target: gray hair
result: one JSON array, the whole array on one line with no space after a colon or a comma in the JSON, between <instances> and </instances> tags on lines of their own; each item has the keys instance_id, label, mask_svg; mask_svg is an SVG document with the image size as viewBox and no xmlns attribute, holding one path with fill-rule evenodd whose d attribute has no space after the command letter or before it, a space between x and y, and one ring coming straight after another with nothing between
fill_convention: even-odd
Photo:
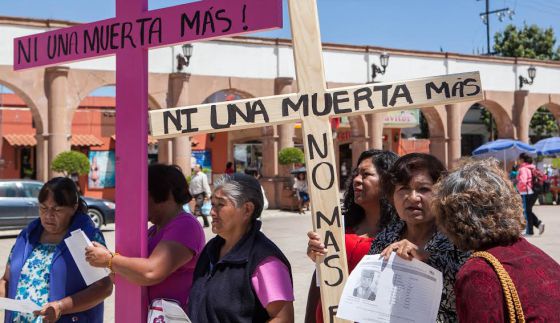
<instances>
[{"instance_id":1,"label":"gray hair","mask_svg":"<svg viewBox=\"0 0 560 323\"><path fill-rule=\"evenodd\" d=\"M523 228L523 210L520 196L515 190L511 182L500 168L497 160L492 158L484 160L469 160L451 172L437 183L434 188L435 195L432 204L438 225L457 246L464 250L479 250L501 245L509 245L517 240Z\"/></svg>"},{"instance_id":2,"label":"gray hair","mask_svg":"<svg viewBox=\"0 0 560 323\"><path fill-rule=\"evenodd\" d=\"M257 179L252 176L240 173L236 173L232 175L226 175L217 180L214 186L214 191L221 190L225 197L231 200L235 207L238 208L246 202L252 202L255 208L251 218L254 221L262 214L264 202L261 186Z\"/></svg>"}]
</instances>

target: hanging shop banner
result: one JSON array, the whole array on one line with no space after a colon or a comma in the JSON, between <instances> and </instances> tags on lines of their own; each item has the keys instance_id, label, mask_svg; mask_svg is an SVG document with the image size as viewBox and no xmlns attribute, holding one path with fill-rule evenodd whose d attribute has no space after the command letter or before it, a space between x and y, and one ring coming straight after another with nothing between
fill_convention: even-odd
<instances>
[{"instance_id":1,"label":"hanging shop banner","mask_svg":"<svg viewBox=\"0 0 560 323\"><path fill-rule=\"evenodd\" d=\"M112 149L111 151L89 151L90 170L88 176L88 188L92 189L113 188L115 187L115 153Z\"/></svg>"},{"instance_id":2,"label":"hanging shop banner","mask_svg":"<svg viewBox=\"0 0 560 323\"><path fill-rule=\"evenodd\" d=\"M415 127L419 125L419 112L418 108L413 110L399 111L393 111L389 112L385 115L384 122L384 128L411 128Z\"/></svg>"}]
</instances>

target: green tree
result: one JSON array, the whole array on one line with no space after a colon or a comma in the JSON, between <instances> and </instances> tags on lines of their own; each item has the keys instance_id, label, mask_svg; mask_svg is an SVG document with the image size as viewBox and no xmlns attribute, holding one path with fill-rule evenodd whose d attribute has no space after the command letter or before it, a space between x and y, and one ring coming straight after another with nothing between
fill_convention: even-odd
<instances>
[{"instance_id":1,"label":"green tree","mask_svg":"<svg viewBox=\"0 0 560 323\"><path fill-rule=\"evenodd\" d=\"M530 128L533 132L534 135L533 142L535 142L541 139L553 136L558 135L559 131L559 127L554 116L545 106L539 108L533 116L530 123Z\"/></svg>"},{"instance_id":2,"label":"green tree","mask_svg":"<svg viewBox=\"0 0 560 323\"><path fill-rule=\"evenodd\" d=\"M492 141L496 139L498 135L497 126L495 121L490 111L481 106L480 108L481 112L480 117L481 122L485 125L486 129L490 135L488 139Z\"/></svg>"},{"instance_id":3,"label":"green tree","mask_svg":"<svg viewBox=\"0 0 560 323\"><path fill-rule=\"evenodd\" d=\"M529 26L526 24L521 28L518 29L516 26L509 24L503 32L497 32L494 37L494 50L498 55L506 57L518 57L545 60L560 60L560 47L554 48L556 41L554 31L551 27L543 29L534 24Z\"/></svg>"},{"instance_id":4,"label":"green tree","mask_svg":"<svg viewBox=\"0 0 560 323\"><path fill-rule=\"evenodd\" d=\"M90 165L88 157L84 154L80 152L74 151L67 151L61 153L56 156L51 165L51 169L56 172L63 173L67 177L73 174L83 175L89 172Z\"/></svg>"},{"instance_id":5,"label":"green tree","mask_svg":"<svg viewBox=\"0 0 560 323\"><path fill-rule=\"evenodd\" d=\"M293 147L288 147L280 150L278 154L278 160L281 165L289 165L291 164L293 169L295 163L303 164L305 161L305 157L303 152L301 149Z\"/></svg>"}]
</instances>

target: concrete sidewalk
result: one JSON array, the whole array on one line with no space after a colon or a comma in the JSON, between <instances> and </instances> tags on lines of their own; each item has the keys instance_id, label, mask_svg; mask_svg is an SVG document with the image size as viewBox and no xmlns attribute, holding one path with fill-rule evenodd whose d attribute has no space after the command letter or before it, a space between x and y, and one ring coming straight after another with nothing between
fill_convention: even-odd
<instances>
[{"instance_id":1,"label":"concrete sidewalk","mask_svg":"<svg viewBox=\"0 0 560 323\"><path fill-rule=\"evenodd\" d=\"M278 245L288 258L292 266L295 294L295 322L303 322L308 288L315 265L306 257L307 238L306 233L313 228L309 211L304 216L291 212L272 210L266 210L263 215L263 232ZM537 215L546 225L545 233L541 236L536 235L528 238L529 241L543 250L558 262L560 262L560 206L537 206L533 209ZM0 262L5 263L18 231L0 232ZM105 322L114 322L114 294L106 300L105 315ZM114 251L114 226L104 227L104 234L107 240L109 248ZM205 230L207 240L214 236L209 229ZM0 313L0 320L3 320L3 313Z\"/></svg>"}]
</instances>

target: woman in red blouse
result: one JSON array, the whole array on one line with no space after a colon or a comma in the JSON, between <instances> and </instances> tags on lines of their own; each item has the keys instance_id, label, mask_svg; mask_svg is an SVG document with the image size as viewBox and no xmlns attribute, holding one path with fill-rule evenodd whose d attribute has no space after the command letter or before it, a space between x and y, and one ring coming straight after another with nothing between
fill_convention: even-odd
<instances>
[{"instance_id":1,"label":"woman in red blouse","mask_svg":"<svg viewBox=\"0 0 560 323\"><path fill-rule=\"evenodd\" d=\"M482 161L471 161L453 171L436 185L433 207L440 229L462 250L487 251L498 259L511 278L518 293L525 320L529 322L560 322L560 265L541 250L531 244L521 236L524 225L523 213L521 199L506 176L499 167L497 161L493 159ZM499 278L491 265L481 258L470 258L461 268L456 277L455 287L457 314L461 322L505 322L510 321Z\"/></svg>"},{"instance_id":2,"label":"woman in red blouse","mask_svg":"<svg viewBox=\"0 0 560 323\"><path fill-rule=\"evenodd\" d=\"M341 208L344 219L344 224L346 229L345 240L346 252L349 272L351 272L368 252L376 234L396 218L396 212L388 200L382 197L380 191L380 180L399 157L394 152L372 149L363 152L358 159L357 166L346 184L346 190ZM323 322L319 291L315 281L315 274L311 281L308 298L305 322ZM319 235L314 232L308 232L310 240L320 241ZM319 254L308 248L308 256L314 261Z\"/></svg>"}]
</instances>

